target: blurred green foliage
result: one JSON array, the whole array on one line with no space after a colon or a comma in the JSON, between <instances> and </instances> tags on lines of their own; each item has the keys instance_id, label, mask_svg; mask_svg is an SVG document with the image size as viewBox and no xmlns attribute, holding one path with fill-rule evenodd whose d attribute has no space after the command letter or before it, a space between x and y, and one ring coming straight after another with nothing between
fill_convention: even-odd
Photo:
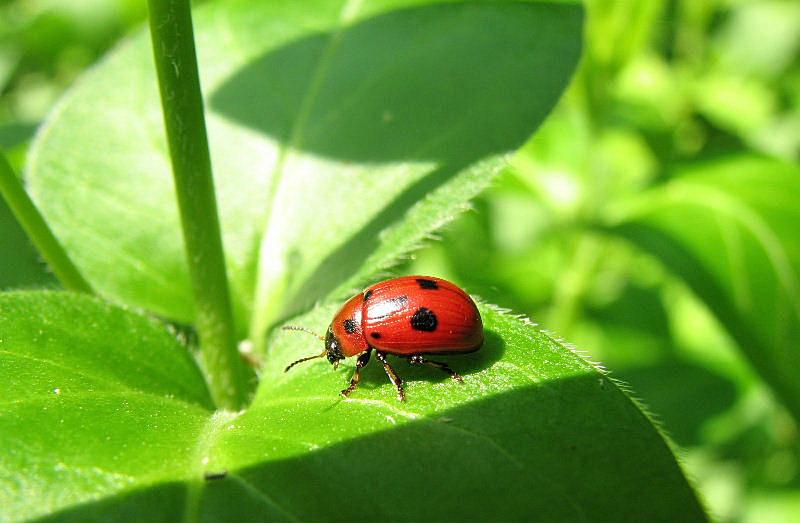
<instances>
[{"instance_id":1,"label":"blurred green foliage","mask_svg":"<svg viewBox=\"0 0 800 523\"><path fill-rule=\"evenodd\" d=\"M135 0L86 0L66 2L55 0L1 0L0 5L0 145L18 172L22 170L27 147L38 125L63 92L79 73L94 62L127 31L144 19L146 12L146 3ZM35 249L25 240L24 232L18 227L4 200L0 203L0 288L10 288L53 285L55 280L40 261Z\"/></svg>"},{"instance_id":2,"label":"blurred green foliage","mask_svg":"<svg viewBox=\"0 0 800 523\"><path fill-rule=\"evenodd\" d=\"M56 99L76 76L100 57L122 34L142 20L146 14L146 4L135 0L86 0L67 2L52 0L21 1L5 0L0 3L0 90L0 145L7 149L25 143L38 123L52 107Z\"/></svg>"},{"instance_id":3,"label":"blurred green foliage","mask_svg":"<svg viewBox=\"0 0 800 523\"><path fill-rule=\"evenodd\" d=\"M463 282L472 293L526 314L603 362L613 375L629 383L681 448L685 464L712 512L721 521L798 521L800 510L800 436L798 426L746 359L726 328L681 279L654 258L624 240L596 231L614 206L651 187L663 184L683 168L701 168L709 161L741 154L766 156L796 165L800 156L800 3L790 0L589 0L583 63L568 93L540 131L517 156L493 188L473 203L476 211L468 213L444 230L442 240L428 246L404 267L404 271L436 274ZM145 17L145 3L134 0L0 0L0 146L9 151L16 167L21 168L34 129L73 79ZM34 250L19 248L21 237L4 204L0 203L0 288L52 284L52 278L38 265Z\"/></svg>"}]
</instances>

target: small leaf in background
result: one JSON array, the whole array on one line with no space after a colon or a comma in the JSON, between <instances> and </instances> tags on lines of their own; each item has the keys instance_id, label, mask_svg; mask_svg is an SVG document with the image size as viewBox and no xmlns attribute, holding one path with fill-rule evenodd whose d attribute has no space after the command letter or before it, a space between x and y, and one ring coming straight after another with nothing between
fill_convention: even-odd
<instances>
[{"instance_id":1,"label":"small leaf in background","mask_svg":"<svg viewBox=\"0 0 800 523\"><path fill-rule=\"evenodd\" d=\"M36 250L4 200L0 197L0 261L0 290L27 287L42 287L55 285L56 281L52 273L50 273ZM0 148L5 146L0 142Z\"/></svg>"},{"instance_id":2,"label":"small leaf in background","mask_svg":"<svg viewBox=\"0 0 800 523\"><path fill-rule=\"evenodd\" d=\"M279 330L255 401L245 412L211 412L206 389L188 352L157 322L87 297L58 293L8 293L0 296L0 392L5 400L0 419L0 515L4 520L83 521L92 520L147 521L489 520L704 521L702 510L662 436L625 394L587 362L528 323L482 305L488 340L482 351L449 359L466 381L461 386L442 375L396 363L407 382L408 402L397 403L393 387L375 362L366 368L360 389L347 401L337 395L350 376L350 367L334 372L324 360L283 373L283 364L310 350L308 338ZM297 321L322 329L336 306L324 306ZM225 476L212 482L203 478L208 472ZM420 492L410 503L408 493Z\"/></svg>"},{"instance_id":3,"label":"small leaf in background","mask_svg":"<svg viewBox=\"0 0 800 523\"><path fill-rule=\"evenodd\" d=\"M0 254L0 289L5 289L27 287L38 287L55 285L56 281L53 275L48 271L46 266L13 215L4 201L0 201Z\"/></svg>"},{"instance_id":4,"label":"small leaf in background","mask_svg":"<svg viewBox=\"0 0 800 523\"><path fill-rule=\"evenodd\" d=\"M720 319L756 368L790 410L800 420L800 351L796 345L800 334L800 234L800 170L794 165L759 157L736 156L685 169L667 183L636 196L625 209L620 208L612 230L655 256L686 282Z\"/></svg>"},{"instance_id":5,"label":"small leaf in background","mask_svg":"<svg viewBox=\"0 0 800 523\"><path fill-rule=\"evenodd\" d=\"M503 156L520 146L544 119L567 83L579 55L582 11L575 2L332 2L285 3L241 1L207 4L196 10L195 25L225 247L240 335L249 331L258 344L274 321L304 310L333 291L339 296L363 283L417 245L487 185L493 173L504 164ZM149 41L143 33L129 39L76 85L47 123L32 150L28 180L38 204L83 273L103 295L188 323L194 315L170 177Z\"/></svg>"}]
</instances>

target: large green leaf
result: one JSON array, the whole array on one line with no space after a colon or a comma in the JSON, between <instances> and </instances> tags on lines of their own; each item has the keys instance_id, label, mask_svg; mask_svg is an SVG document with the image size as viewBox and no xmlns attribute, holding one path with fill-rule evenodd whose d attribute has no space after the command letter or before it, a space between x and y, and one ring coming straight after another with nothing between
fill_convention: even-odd
<instances>
[{"instance_id":1,"label":"large green leaf","mask_svg":"<svg viewBox=\"0 0 800 523\"><path fill-rule=\"evenodd\" d=\"M655 255L690 285L720 319L756 368L795 415L800 420L800 349L800 228L800 169L795 165L758 157L738 156L686 169L664 185L639 195L627 206L619 211L613 230Z\"/></svg>"},{"instance_id":2,"label":"large green leaf","mask_svg":"<svg viewBox=\"0 0 800 523\"><path fill-rule=\"evenodd\" d=\"M196 11L196 34L227 261L240 334L249 328L257 340L275 320L302 311L320 298L358 286L412 248L486 186L508 152L517 148L538 126L559 97L579 57L582 11L576 2L466 2L402 0L361 1L321 0L298 2L239 0L209 3ZM37 203L75 261L96 289L106 296L188 323L194 314L177 217L148 35L139 33L124 43L75 86L49 119L32 150L28 180Z\"/></svg>"},{"instance_id":3,"label":"large green leaf","mask_svg":"<svg viewBox=\"0 0 800 523\"><path fill-rule=\"evenodd\" d=\"M451 365L465 376L462 386L428 369L412 369L398 361L395 368L407 379L408 401L400 404L378 365L367 366L361 388L345 401L338 394L352 370L315 362L283 374L283 364L312 350L306 337L281 330L274 337L274 359L265 367L257 396L246 412L211 412L207 390L189 354L159 323L84 296L42 292L0 294L0 393L4 399L0 425L0 521L18 521L41 517L48 521L407 521L436 520L649 521L704 520L703 513L661 434L623 392L587 362L528 323L482 305L488 343L478 353L451 358ZM301 319L305 324L322 329L334 308L325 305ZM223 480L205 481L205 473L227 473Z\"/></svg>"}]
</instances>

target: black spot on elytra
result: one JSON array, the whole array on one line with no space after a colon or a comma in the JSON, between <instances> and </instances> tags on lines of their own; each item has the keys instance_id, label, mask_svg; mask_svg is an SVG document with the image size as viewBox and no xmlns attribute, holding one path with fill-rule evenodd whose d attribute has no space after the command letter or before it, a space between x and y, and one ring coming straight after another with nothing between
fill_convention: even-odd
<instances>
[{"instance_id":1,"label":"black spot on elytra","mask_svg":"<svg viewBox=\"0 0 800 523\"><path fill-rule=\"evenodd\" d=\"M357 328L356 322L352 319L345 319L343 322L343 326L347 334L352 334L356 332Z\"/></svg>"},{"instance_id":2,"label":"black spot on elytra","mask_svg":"<svg viewBox=\"0 0 800 523\"><path fill-rule=\"evenodd\" d=\"M435 331L438 323L435 313L429 309L421 307L414 314L411 319L411 325L413 329L420 331L431 332Z\"/></svg>"},{"instance_id":3,"label":"black spot on elytra","mask_svg":"<svg viewBox=\"0 0 800 523\"><path fill-rule=\"evenodd\" d=\"M428 289L435 290L439 288L437 281L426 279L420 278L416 280L422 289Z\"/></svg>"},{"instance_id":4,"label":"black spot on elytra","mask_svg":"<svg viewBox=\"0 0 800 523\"><path fill-rule=\"evenodd\" d=\"M373 291L371 290L369 290L364 293L364 301L368 300L371 296L373 293Z\"/></svg>"},{"instance_id":5,"label":"black spot on elytra","mask_svg":"<svg viewBox=\"0 0 800 523\"><path fill-rule=\"evenodd\" d=\"M380 339L381 337L380 333L378 332L373 332L369 335L373 338L376 339Z\"/></svg>"}]
</instances>

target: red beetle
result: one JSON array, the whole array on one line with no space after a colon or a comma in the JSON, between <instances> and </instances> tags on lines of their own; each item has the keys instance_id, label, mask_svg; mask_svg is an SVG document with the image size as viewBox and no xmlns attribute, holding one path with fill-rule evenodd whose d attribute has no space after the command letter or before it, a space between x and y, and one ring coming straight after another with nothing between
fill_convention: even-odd
<instances>
[{"instance_id":1,"label":"red beetle","mask_svg":"<svg viewBox=\"0 0 800 523\"><path fill-rule=\"evenodd\" d=\"M324 351L320 354L300 359L286 367L286 371L298 363L312 359L324 357L336 368L340 360L352 356L358 356L354 373L349 386L340 393L346 397L355 390L359 382L361 369L367 364L374 349L388 376L397 389L399 401L405 399L403 382L388 362L387 353L405 358L413 365L428 365L445 371L459 383L463 379L445 363L428 360L426 356L432 354L468 353L478 350L484 342L482 321L477 307L471 298L457 286L443 279L424 276L406 276L388 280L375 284L348 300L335 316L324 337L317 336L326 343ZM311 332L302 327L287 326L283 329Z\"/></svg>"}]
</instances>

